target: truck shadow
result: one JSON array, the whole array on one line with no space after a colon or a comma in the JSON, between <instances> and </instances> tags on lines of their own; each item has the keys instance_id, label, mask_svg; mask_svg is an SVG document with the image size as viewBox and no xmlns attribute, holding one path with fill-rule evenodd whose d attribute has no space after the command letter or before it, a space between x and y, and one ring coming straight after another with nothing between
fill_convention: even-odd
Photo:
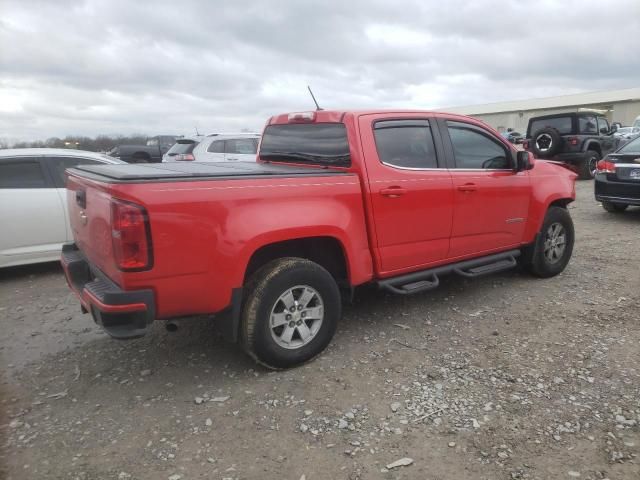
<instances>
[{"instance_id":1,"label":"truck shadow","mask_svg":"<svg viewBox=\"0 0 640 480\"><path fill-rule=\"evenodd\" d=\"M0 268L0 282L3 282L22 279L31 276L50 274L62 274L62 268L59 261L53 261L51 262L41 263Z\"/></svg>"}]
</instances>

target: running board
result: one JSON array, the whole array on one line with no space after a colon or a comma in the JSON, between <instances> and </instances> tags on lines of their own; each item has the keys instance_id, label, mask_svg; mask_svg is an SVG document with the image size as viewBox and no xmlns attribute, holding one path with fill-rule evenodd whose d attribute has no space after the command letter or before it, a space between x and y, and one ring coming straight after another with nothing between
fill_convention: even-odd
<instances>
[{"instance_id":1,"label":"running board","mask_svg":"<svg viewBox=\"0 0 640 480\"><path fill-rule=\"evenodd\" d=\"M379 287L396 294L405 295L414 294L431 290L439 286L439 275L454 273L469 278L473 278L514 268L517 264L516 257L520 256L520 250L512 250L501 253L433 268L382 280L377 283Z\"/></svg>"}]
</instances>

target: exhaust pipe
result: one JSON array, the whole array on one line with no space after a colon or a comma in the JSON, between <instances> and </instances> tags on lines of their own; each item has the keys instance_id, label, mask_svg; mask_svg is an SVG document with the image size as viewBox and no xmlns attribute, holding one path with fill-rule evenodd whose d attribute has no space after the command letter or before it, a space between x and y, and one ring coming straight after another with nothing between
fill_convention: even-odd
<instances>
[{"instance_id":1,"label":"exhaust pipe","mask_svg":"<svg viewBox=\"0 0 640 480\"><path fill-rule=\"evenodd\" d=\"M169 332L176 332L178 329L178 324L172 321L168 321L165 326L166 330Z\"/></svg>"}]
</instances>

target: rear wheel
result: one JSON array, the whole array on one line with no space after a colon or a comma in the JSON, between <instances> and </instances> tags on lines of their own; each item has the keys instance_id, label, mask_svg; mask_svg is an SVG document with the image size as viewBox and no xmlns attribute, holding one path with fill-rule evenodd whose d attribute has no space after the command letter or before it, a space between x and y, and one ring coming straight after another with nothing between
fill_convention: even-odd
<instances>
[{"instance_id":1,"label":"rear wheel","mask_svg":"<svg viewBox=\"0 0 640 480\"><path fill-rule=\"evenodd\" d=\"M574 230L573 223L568 211L564 208L552 206L548 210L535 243L527 251L523 252L523 260L525 268L535 275L544 278L555 276L565 269L571 257L574 243Z\"/></svg>"},{"instance_id":2,"label":"rear wheel","mask_svg":"<svg viewBox=\"0 0 640 480\"><path fill-rule=\"evenodd\" d=\"M625 211L628 207L628 205L626 204L615 203L607 201L603 201L602 203L602 207L608 212L613 213L620 213Z\"/></svg>"},{"instance_id":3,"label":"rear wheel","mask_svg":"<svg viewBox=\"0 0 640 480\"><path fill-rule=\"evenodd\" d=\"M585 155L584 160L580 163L578 171L580 179L593 179L595 175L597 164L600 159L600 154L596 151L592 150L588 150Z\"/></svg>"},{"instance_id":4,"label":"rear wheel","mask_svg":"<svg viewBox=\"0 0 640 480\"><path fill-rule=\"evenodd\" d=\"M304 363L322 352L330 342L335 332L341 313L341 302L339 289L332 275L318 264L305 259L291 257L274 260L255 273L246 287L247 295L242 314L242 341L245 351L257 361L270 368L288 368Z\"/></svg>"}]
</instances>

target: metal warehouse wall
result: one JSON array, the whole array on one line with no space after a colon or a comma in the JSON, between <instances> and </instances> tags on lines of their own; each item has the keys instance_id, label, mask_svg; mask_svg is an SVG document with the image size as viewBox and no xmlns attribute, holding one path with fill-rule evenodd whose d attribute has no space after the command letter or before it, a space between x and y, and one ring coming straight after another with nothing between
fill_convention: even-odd
<instances>
[{"instance_id":1,"label":"metal warehouse wall","mask_svg":"<svg viewBox=\"0 0 640 480\"><path fill-rule=\"evenodd\" d=\"M473 116L482 120L500 131L506 131L507 128L511 128L525 135L529 119L534 116L571 112L591 108L598 110L609 110L607 116L610 121L620 122L624 125L631 125L636 117L640 115L640 101L633 101L629 102L623 102L606 105L588 105L539 110L517 111L486 114L478 114Z\"/></svg>"}]
</instances>

